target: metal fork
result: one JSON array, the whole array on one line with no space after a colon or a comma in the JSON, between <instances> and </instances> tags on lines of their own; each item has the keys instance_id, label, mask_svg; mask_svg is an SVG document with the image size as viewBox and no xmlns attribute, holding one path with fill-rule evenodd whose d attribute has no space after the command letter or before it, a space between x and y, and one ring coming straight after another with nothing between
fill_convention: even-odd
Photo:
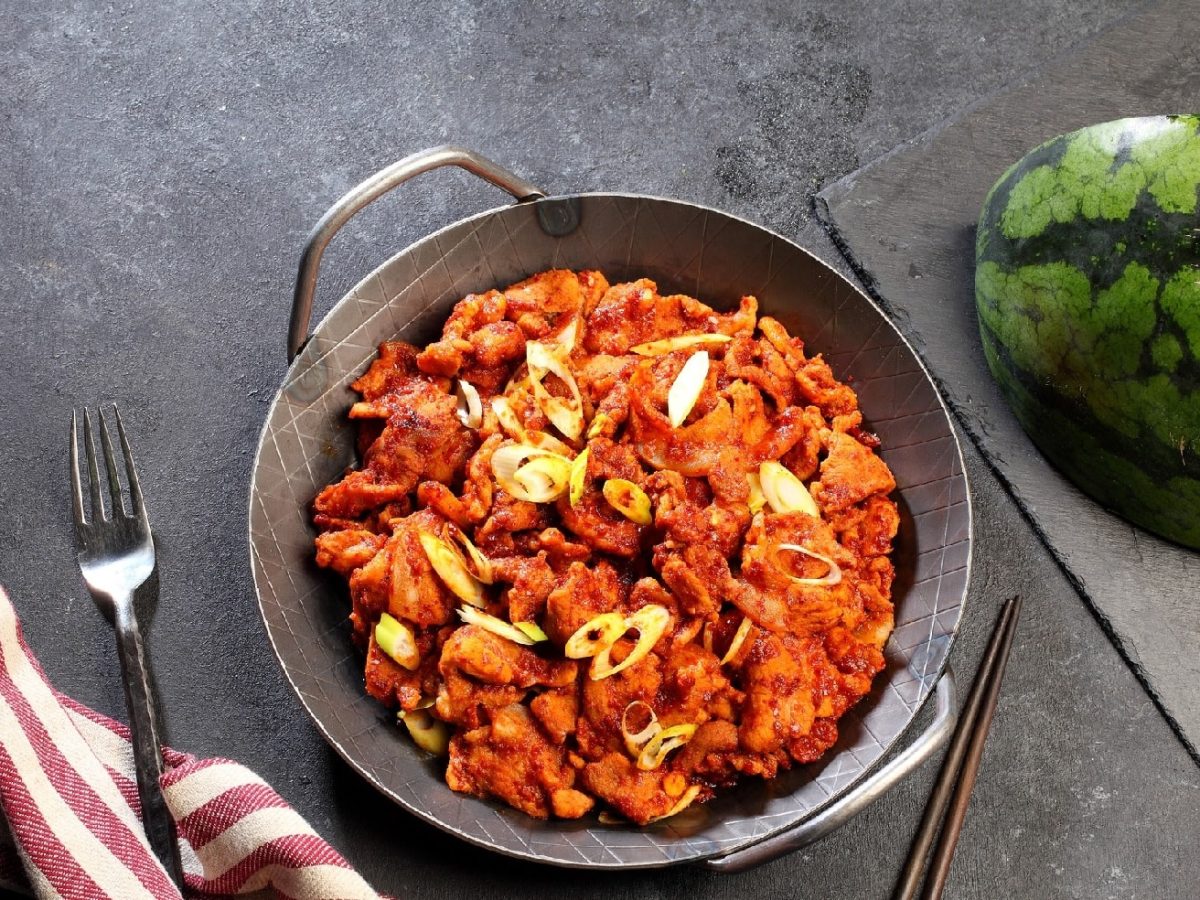
<instances>
[{"instance_id":1,"label":"metal fork","mask_svg":"<svg viewBox=\"0 0 1200 900\"><path fill-rule=\"evenodd\" d=\"M134 594L152 575L156 565L154 544L130 446L116 405L112 409L124 459L125 478L129 491L129 505L125 501L109 431L102 410L96 409L109 491L109 507L105 511L90 413L84 409L83 426L91 516L86 515L79 459L78 414L73 412L71 428L71 474L78 563L93 598L100 610L111 619L116 633L128 712L143 825L150 845L172 879L182 890L183 878L174 826L160 787L163 766L159 725L142 637L135 610Z\"/></svg>"}]
</instances>

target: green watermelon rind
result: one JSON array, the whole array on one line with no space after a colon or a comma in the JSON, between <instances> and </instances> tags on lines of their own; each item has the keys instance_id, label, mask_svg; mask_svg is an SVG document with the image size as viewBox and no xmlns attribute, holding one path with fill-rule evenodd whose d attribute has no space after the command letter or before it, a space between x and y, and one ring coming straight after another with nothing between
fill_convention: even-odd
<instances>
[{"instance_id":1,"label":"green watermelon rind","mask_svg":"<svg viewBox=\"0 0 1200 900\"><path fill-rule=\"evenodd\" d=\"M1200 153L1200 116L1123 119L1058 137L1040 145L1008 169L987 195L977 231L976 297L982 339L988 366L1018 419L1044 455L1089 495L1139 525L1186 545L1200 548Z\"/></svg>"}]
</instances>

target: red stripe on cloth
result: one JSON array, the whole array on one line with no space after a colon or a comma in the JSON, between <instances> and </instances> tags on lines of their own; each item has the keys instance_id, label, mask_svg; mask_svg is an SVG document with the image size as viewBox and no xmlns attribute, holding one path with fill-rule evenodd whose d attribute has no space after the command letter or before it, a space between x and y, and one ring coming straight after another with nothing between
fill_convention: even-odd
<instances>
[{"instance_id":1,"label":"red stripe on cloth","mask_svg":"<svg viewBox=\"0 0 1200 900\"><path fill-rule=\"evenodd\" d=\"M289 809L289 805L269 786L259 783L247 783L233 786L178 821L178 826L194 849L200 849L246 816L263 809L272 808Z\"/></svg>"},{"instance_id":2,"label":"red stripe on cloth","mask_svg":"<svg viewBox=\"0 0 1200 900\"><path fill-rule=\"evenodd\" d=\"M178 896L177 889L148 848L130 828L108 805L95 788L80 772L54 741L34 711L30 700L9 677L12 666L20 664L20 660L11 660L0 648L0 694L11 708L27 738L36 750L39 763L52 785L84 825L123 863L127 866L147 889L156 895ZM18 632L18 642L26 661L32 657ZM36 860L40 868L44 869L41 860Z\"/></svg>"},{"instance_id":3,"label":"red stripe on cloth","mask_svg":"<svg viewBox=\"0 0 1200 900\"><path fill-rule=\"evenodd\" d=\"M239 862L218 877L207 882L205 888L209 893L224 894L235 894L246 881L262 868L274 864L296 870L315 865L330 865L353 871L348 863L316 834L301 834L282 837L258 846Z\"/></svg>"},{"instance_id":4,"label":"red stripe on cloth","mask_svg":"<svg viewBox=\"0 0 1200 900\"><path fill-rule=\"evenodd\" d=\"M218 757L198 759L189 756L186 762L174 767L163 775L161 782L164 789L173 786L183 779L195 773L216 765L227 765L232 761ZM164 752L169 748L164 748Z\"/></svg>"},{"instance_id":5,"label":"red stripe on cloth","mask_svg":"<svg viewBox=\"0 0 1200 900\"><path fill-rule=\"evenodd\" d=\"M65 900L101 900L105 895L68 849L58 838L55 831L44 818L17 771L7 747L0 741L0 798L15 839L26 856L30 858Z\"/></svg>"}]
</instances>

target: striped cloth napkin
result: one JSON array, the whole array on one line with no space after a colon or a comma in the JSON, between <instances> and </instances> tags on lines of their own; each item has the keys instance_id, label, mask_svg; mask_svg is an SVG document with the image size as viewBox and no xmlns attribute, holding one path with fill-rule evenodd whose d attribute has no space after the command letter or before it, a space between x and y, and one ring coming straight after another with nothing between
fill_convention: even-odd
<instances>
[{"instance_id":1,"label":"striped cloth napkin","mask_svg":"<svg viewBox=\"0 0 1200 900\"><path fill-rule=\"evenodd\" d=\"M151 851L141 826L132 752L127 727L87 708L54 690L26 644L12 603L0 588L0 809L11 833L0 835L0 885L41 897L89 900L181 897ZM267 784L242 765L223 759L199 759L164 747L167 772L162 779L166 802L177 824L188 898L223 898L250 894L294 900L378 898L368 884Z\"/></svg>"}]
</instances>

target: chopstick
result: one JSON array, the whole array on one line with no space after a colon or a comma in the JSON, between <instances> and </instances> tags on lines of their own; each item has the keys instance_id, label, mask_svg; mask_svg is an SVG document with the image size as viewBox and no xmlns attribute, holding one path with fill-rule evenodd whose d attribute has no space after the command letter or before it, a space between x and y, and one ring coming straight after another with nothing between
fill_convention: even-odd
<instances>
[{"instance_id":1,"label":"chopstick","mask_svg":"<svg viewBox=\"0 0 1200 900\"><path fill-rule=\"evenodd\" d=\"M930 848L937 838L937 846L929 861L930 873L921 896L923 900L939 900L943 891L983 754L984 745L997 704L999 693L1021 606L1021 598L1015 596L1006 601L1002 608L928 803L893 895L893 900L912 900L921 882Z\"/></svg>"}]
</instances>

